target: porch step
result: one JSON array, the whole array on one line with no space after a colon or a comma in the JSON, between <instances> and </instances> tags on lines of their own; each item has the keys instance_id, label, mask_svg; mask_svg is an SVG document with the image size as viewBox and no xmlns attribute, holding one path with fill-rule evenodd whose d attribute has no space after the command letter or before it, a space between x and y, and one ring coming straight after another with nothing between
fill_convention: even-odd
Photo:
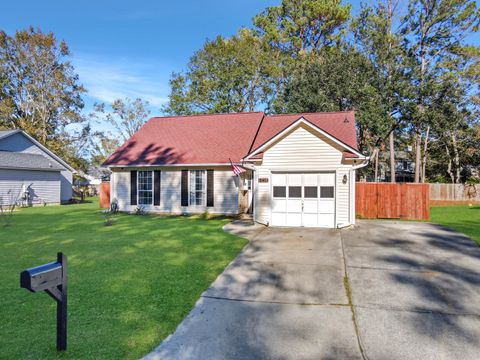
<instances>
[{"instance_id":1,"label":"porch step","mask_svg":"<svg viewBox=\"0 0 480 360\"><path fill-rule=\"evenodd\" d=\"M244 214L239 214L238 217L239 220L249 220L253 221L253 214L249 214L243 213Z\"/></svg>"}]
</instances>

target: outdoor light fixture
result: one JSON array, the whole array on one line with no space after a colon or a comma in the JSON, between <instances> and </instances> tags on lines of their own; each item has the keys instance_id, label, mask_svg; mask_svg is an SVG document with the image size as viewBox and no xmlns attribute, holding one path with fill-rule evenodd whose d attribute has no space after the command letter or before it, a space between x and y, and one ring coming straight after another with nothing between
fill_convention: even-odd
<instances>
[{"instance_id":1,"label":"outdoor light fixture","mask_svg":"<svg viewBox=\"0 0 480 360\"><path fill-rule=\"evenodd\" d=\"M344 184L348 183L347 182L347 175L345 175L347 174L343 175L342 182Z\"/></svg>"}]
</instances>

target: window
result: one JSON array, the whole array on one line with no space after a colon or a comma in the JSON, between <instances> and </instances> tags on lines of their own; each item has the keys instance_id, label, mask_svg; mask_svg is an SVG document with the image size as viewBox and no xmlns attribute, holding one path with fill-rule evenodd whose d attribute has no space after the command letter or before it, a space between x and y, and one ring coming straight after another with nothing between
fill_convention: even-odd
<instances>
[{"instance_id":1,"label":"window","mask_svg":"<svg viewBox=\"0 0 480 360\"><path fill-rule=\"evenodd\" d=\"M138 186L138 201L139 205L152 205L153 196L152 171L138 171L137 188Z\"/></svg>"},{"instance_id":2,"label":"window","mask_svg":"<svg viewBox=\"0 0 480 360\"><path fill-rule=\"evenodd\" d=\"M301 198L301 186L289 186L289 197L292 198Z\"/></svg>"},{"instance_id":3,"label":"window","mask_svg":"<svg viewBox=\"0 0 480 360\"><path fill-rule=\"evenodd\" d=\"M190 185L189 183L190 190L190 205L206 205L206 185L205 174L206 174L205 170L190 170Z\"/></svg>"},{"instance_id":4,"label":"window","mask_svg":"<svg viewBox=\"0 0 480 360\"><path fill-rule=\"evenodd\" d=\"M318 196L318 190L317 186L305 186L304 189L304 197L307 198L317 198Z\"/></svg>"},{"instance_id":5,"label":"window","mask_svg":"<svg viewBox=\"0 0 480 360\"><path fill-rule=\"evenodd\" d=\"M332 186L321 186L320 189L320 197L323 198L334 198L334 187Z\"/></svg>"},{"instance_id":6,"label":"window","mask_svg":"<svg viewBox=\"0 0 480 360\"><path fill-rule=\"evenodd\" d=\"M273 197L277 197L284 198L286 197L286 187L284 186L273 186Z\"/></svg>"}]
</instances>

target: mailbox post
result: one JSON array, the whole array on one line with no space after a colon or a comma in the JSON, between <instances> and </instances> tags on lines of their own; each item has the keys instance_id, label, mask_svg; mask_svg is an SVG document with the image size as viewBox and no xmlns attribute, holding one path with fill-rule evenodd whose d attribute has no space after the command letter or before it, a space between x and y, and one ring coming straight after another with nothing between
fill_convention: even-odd
<instances>
[{"instance_id":1,"label":"mailbox post","mask_svg":"<svg viewBox=\"0 0 480 360\"><path fill-rule=\"evenodd\" d=\"M58 351L65 351L67 347L67 257L60 251L57 255L57 261L49 263L25 270L20 275L20 286L27 289L32 292L44 291L52 297L57 303L57 334L56 343Z\"/></svg>"}]
</instances>

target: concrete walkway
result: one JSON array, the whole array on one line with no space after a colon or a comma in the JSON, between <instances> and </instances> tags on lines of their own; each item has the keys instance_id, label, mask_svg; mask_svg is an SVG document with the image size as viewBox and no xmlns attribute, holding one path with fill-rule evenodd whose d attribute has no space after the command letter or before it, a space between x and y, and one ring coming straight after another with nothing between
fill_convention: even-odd
<instances>
[{"instance_id":1,"label":"concrete walkway","mask_svg":"<svg viewBox=\"0 0 480 360\"><path fill-rule=\"evenodd\" d=\"M465 236L428 223L374 221L361 221L355 229L336 230L296 228L267 228L247 222L237 222L227 225L225 230L250 239L250 243L204 293L192 311L179 326L147 359L419 359L477 359L480 351L480 250Z\"/></svg>"}]
</instances>

